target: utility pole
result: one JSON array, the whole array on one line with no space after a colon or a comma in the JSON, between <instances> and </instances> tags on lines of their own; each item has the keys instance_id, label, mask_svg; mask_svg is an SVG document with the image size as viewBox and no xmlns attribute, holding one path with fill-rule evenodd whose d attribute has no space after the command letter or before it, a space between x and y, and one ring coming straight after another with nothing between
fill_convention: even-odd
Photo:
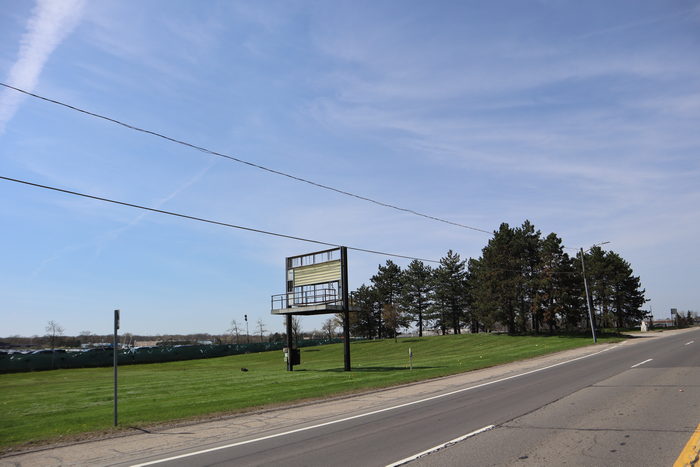
<instances>
[{"instance_id":1,"label":"utility pole","mask_svg":"<svg viewBox=\"0 0 700 467\"><path fill-rule=\"evenodd\" d=\"M584 281L584 285L589 318L591 326L592 334L594 343L598 342L597 341L595 333L595 325L594 327L592 308L590 296L588 288L586 275L585 273L584 252L583 248L580 248L581 261L582 271ZM586 252L591 250L595 247L610 243L608 240L604 242L598 243L591 246Z\"/></svg>"},{"instance_id":2,"label":"utility pole","mask_svg":"<svg viewBox=\"0 0 700 467\"><path fill-rule=\"evenodd\" d=\"M244 319L246 323L246 327L247 343L250 344L250 341L249 328L247 314L245 314L244 317Z\"/></svg>"},{"instance_id":3,"label":"utility pole","mask_svg":"<svg viewBox=\"0 0 700 467\"><path fill-rule=\"evenodd\" d=\"M582 276L583 274L585 292L589 318L592 334L594 344L597 342L597 338L596 338L594 322L593 323L592 309L589 291L588 288L586 275L585 270L584 255L584 251L582 247L580 250L582 270Z\"/></svg>"}]
</instances>

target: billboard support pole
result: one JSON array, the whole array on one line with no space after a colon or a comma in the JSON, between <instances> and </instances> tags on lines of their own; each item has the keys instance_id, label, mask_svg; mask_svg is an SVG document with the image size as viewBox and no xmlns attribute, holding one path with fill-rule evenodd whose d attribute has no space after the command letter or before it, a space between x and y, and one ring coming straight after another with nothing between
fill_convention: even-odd
<instances>
[{"instance_id":1,"label":"billboard support pole","mask_svg":"<svg viewBox=\"0 0 700 467\"><path fill-rule=\"evenodd\" d=\"M341 285L342 291L343 317L344 350L344 371L351 371L350 346L350 338L349 305L348 275L347 252L347 248L343 246L341 248L341 275L342 281Z\"/></svg>"},{"instance_id":2,"label":"billboard support pole","mask_svg":"<svg viewBox=\"0 0 700 467\"><path fill-rule=\"evenodd\" d=\"M293 330L292 321L292 315L287 313L285 317L286 319L287 348L288 349L287 356L287 371L293 371L293 361L292 357L293 351L292 353L293 345L293 338L292 334Z\"/></svg>"}]
</instances>

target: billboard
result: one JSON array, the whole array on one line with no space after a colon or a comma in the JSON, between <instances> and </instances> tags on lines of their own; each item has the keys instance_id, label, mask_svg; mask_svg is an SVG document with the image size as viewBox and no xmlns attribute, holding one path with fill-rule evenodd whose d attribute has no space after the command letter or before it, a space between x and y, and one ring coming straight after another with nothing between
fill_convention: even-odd
<instances>
[{"instance_id":1,"label":"billboard","mask_svg":"<svg viewBox=\"0 0 700 467\"><path fill-rule=\"evenodd\" d=\"M272 307L273 313L288 312L292 307L300 313L311 312L331 312L329 307L343 307L343 285L347 280L346 276L347 266L344 262L346 257L342 252L342 247L325 250L286 258L286 293L272 296Z\"/></svg>"}]
</instances>

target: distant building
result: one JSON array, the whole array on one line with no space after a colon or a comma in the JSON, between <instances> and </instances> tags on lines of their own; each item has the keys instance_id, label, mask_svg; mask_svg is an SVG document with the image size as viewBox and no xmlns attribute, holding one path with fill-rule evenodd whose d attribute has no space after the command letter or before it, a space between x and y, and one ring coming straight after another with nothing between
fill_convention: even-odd
<instances>
[{"instance_id":1,"label":"distant building","mask_svg":"<svg viewBox=\"0 0 700 467\"><path fill-rule=\"evenodd\" d=\"M105 348L111 348L112 346L112 342L96 342L94 343L84 343L79 346L83 349Z\"/></svg>"},{"instance_id":2,"label":"distant building","mask_svg":"<svg viewBox=\"0 0 700 467\"><path fill-rule=\"evenodd\" d=\"M136 341L133 343L135 347L149 347L156 346L159 341L153 340L149 340L151 341Z\"/></svg>"},{"instance_id":3,"label":"distant building","mask_svg":"<svg viewBox=\"0 0 700 467\"><path fill-rule=\"evenodd\" d=\"M675 321L672 319L662 319L658 320L653 320L653 327L657 328L662 327L662 328L671 327L675 326Z\"/></svg>"}]
</instances>

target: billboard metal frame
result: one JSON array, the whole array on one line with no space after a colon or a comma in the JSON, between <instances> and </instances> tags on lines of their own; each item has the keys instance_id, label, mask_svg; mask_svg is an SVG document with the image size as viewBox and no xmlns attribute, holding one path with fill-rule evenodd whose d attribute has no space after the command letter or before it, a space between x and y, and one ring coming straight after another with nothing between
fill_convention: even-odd
<instances>
[{"instance_id":1,"label":"billboard metal frame","mask_svg":"<svg viewBox=\"0 0 700 467\"><path fill-rule=\"evenodd\" d=\"M347 257L347 247L339 247L285 258L285 278L286 290L284 294L273 295L271 299L271 313L286 316L287 349L293 349L292 328L292 316L297 315L342 314L343 318L344 352L344 371L351 371L349 339L349 312L352 311L349 301ZM287 362L287 371L293 371L293 363L291 357ZM332 264L338 262L339 268ZM303 270L303 274L298 273Z\"/></svg>"}]
</instances>

